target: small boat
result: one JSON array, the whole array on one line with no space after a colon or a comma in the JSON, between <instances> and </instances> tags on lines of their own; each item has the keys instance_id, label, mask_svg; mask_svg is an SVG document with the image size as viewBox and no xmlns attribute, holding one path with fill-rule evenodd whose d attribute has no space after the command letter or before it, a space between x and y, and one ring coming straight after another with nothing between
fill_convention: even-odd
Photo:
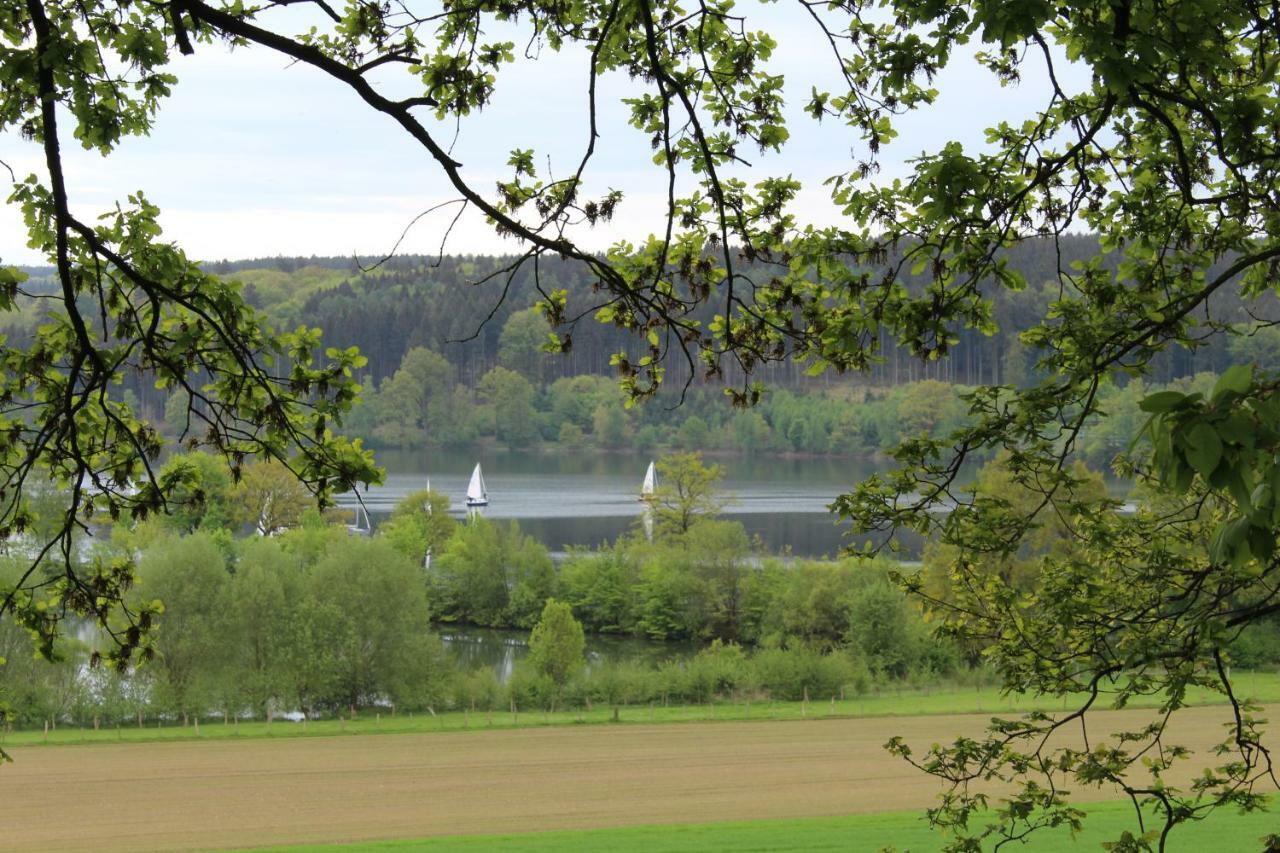
<instances>
[{"instance_id":1,"label":"small boat","mask_svg":"<svg viewBox=\"0 0 1280 853\"><path fill-rule=\"evenodd\" d=\"M478 462L473 471L468 488L465 503L467 507L480 507L487 506L489 502L480 464Z\"/></svg>"},{"instance_id":2,"label":"small boat","mask_svg":"<svg viewBox=\"0 0 1280 853\"><path fill-rule=\"evenodd\" d=\"M428 517L433 516L433 511L430 499L431 487L430 480L428 477L426 489L428 495L426 503L426 513ZM429 546L424 557L423 568L429 570L431 566L432 552Z\"/></svg>"},{"instance_id":3,"label":"small boat","mask_svg":"<svg viewBox=\"0 0 1280 853\"><path fill-rule=\"evenodd\" d=\"M366 509L362 502L355 508L355 517L352 524L347 524L347 529L348 535L359 536L367 536L372 534L372 526Z\"/></svg>"},{"instance_id":4,"label":"small boat","mask_svg":"<svg viewBox=\"0 0 1280 853\"><path fill-rule=\"evenodd\" d=\"M657 476L655 463L651 461L646 472L642 485L639 500L644 501L649 501L654 498L657 486Z\"/></svg>"}]
</instances>

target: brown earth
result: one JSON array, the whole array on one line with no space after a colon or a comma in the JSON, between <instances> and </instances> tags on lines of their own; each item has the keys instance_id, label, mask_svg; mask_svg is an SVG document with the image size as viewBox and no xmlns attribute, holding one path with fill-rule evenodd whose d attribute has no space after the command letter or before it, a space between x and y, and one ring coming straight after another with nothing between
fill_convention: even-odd
<instances>
[{"instance_id":1,"label":"brown earth","mask_svg":"<svg viewBox=\"0 0 1280 853\"><path fill-rule=\"evenodd\" d=\"M0 769L0 848L27 850L166 850L424 837L435 835L834 815L925 807L933 802L939 787L881 748L891 734L900 734L917 747L982 730L986 714L903 718L568 727L450 733L11 748L15 763ZM1221 737L1226 707L1190 709L1179 714L1178 740L1202 752ZM1135 726L1150 713L1101 714L1091 727ZM1090 791L1081 800L1105 799L1110 792Z\"/></svg>"}]
</instances>

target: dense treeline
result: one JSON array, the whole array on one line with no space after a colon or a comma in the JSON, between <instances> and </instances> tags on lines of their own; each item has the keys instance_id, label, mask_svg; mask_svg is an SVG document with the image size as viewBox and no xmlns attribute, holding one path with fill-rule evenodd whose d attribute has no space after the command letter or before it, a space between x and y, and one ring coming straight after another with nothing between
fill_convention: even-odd
<instances>
[{"instance_id":1,"label":"dense treeline","mask_svg":"<svg viewBox=\"0 0 1280 853\"><path fill-rule=\"evenodd\" d=\"M18 726L139 724L214 716L227 720L302 712L309 716L355 713L360 708L483 710L754 698L800 699L857 694L879 685L982 678L982 649L934 635L919 601L908 598L893 573L913 571L883 559L792 561L759 554L739 524L718 519L720 470L690 453L660 461L660 486L635 531L604 548L573 553L560 566L514 523L453 520L445 497L427 491L409 496L372 536L354 535L341 519L323 517L293 496L296 482L275 465L253 462L236 485L207 456L186 453L167 462L167 473L182 472L186 491L175 493L172 513L114 533L88 556L107 563L126 551L140 558L131 603L163 603L151 653L127 673L93 665L97 649L111 641L88 630L64 632L51 665L31 655L29 631L9 618L0 620L0 705ZM491 670L461 671L434 632L441 622L532 630L530 655L504 685ZM1068 519L1045 513L1022 551L984 565L1017 588L1034 588L1044 556L1069 554L1075 541ZM584 631L690 642L703 649L655 664L620 661L588 666L582 655ZM1252 626L1230 643L1231 663L1264 666L1280 660L1280 626L1270 621ZM1035 506L1035 493L1014 481L1001 459L982 468L972 488L1022 511ZM929 597L946 597L957 551L934 543L912 581ZM13 541L0 564L0 586L25 566L21 541ZM1096 495L1106 491L1101 478L1077 462L1078 489Z\"/></svg>"},{"instance_id":2,"label":"dense treeline","mask_svg":"<svg viewBox=\"0 0 1280 853\"><path fill-rule=\"evenodd\" d=\"M633 449L732 450L742 452L796 452L818 454L863 454L889 449L904 437L923 431L947 431L962 424L966 416L961 387L930 379L888 389L842 388L801 393L775 388L753 409L734 409L712 389L692 389L676 407L663 399L627 410L616 381L612 377L583 375L541 385L517 371L500 366L485 374L475 386L454 383L441 355L425 349L410 350L401 368L375 390L366 391L364 402L347 421L346 430L377 446L465 445L492 440L515 448L544 443L572 448Z\"/></svg>"},{"instance_id":3,"label":"dense treeline","mask_svg":"<svg viewBox=\"0 0 1280 853\"><path fill-rule=\"evenodd\" d=\"M365 404L349 421L348 431L381 446L456 445L492 438L515 447L540 442L638 447L673 446L685 449L859 453L891 447L923 421L955 424L964 408L935 382L962 388L981 383L1024 385L1035 380L1037 353L1020 342L1019 332L1047 315L1058 296L1057 270L1097 254L1096 240L1082 236L1064 238L1060 255L1050 241L1031 241L1010 252L1009 263L1029 281L1025 290L992 289L994 333L958 329L949 358L924 364L905 357L891 340L882 341L883 360L859 377L805 376L802 364L767 366L758 374L772 393L751 412L732 411L719 389L694 376L687 394L679 360L671 361L666 397L635 410L622 411L609 360L613 353L635 348L630 336L587 317L574 329L572 351L561 357L542 352L549 330L537 311L529 308L538 295L532 267L518 270L502 298L502 288L468 286L510 263L512 259L480 256L399 257L369 271L352 258L284 258L212 263L210 269L243 281L247 297L282 329L303 323L323 329L327 345L359 347L366 357ZM1269 300L1245 308L1230 288L1223 288L1205 309L1215 322L1233 326L1238 335L1209 334L1194 351L1175 346L1155 357L1146 381L1161 384L1223 369L1242 358L1272 366L1280 356L1276 329L1261 322L1276 312ZM152 422L176 429L186 402L126 378L123 392ZM575 265L546 261L537 270L542 289L565 288L573 306L589 303L592 284ZM18 342L40 321L38 302L29 301L0 332ZM27 287L35 293L48 284L38 268ZM683 403L674 419L667 410L680 399Z\"/></svg>"},{"instance_id":4,"label":"dense treeline","mask_svg":"<svg viewBox=\"0 0 1280 853\"><path fill-rule=\"evenodd\" d=\"M237 539L206 529L187 534L153 530L126 543L142 554L134 600L160 600L165 604L151 659L122 674L89 662L104 639L87 634L61 641L54 665L31 657L27 632L9 620L0 620L0 656L7 658L0 694L17 726L142 724L163 720L266 718L284 711L322 717L372 707L400 709L555 707L584 703L697 702L744 695L785 699L862 692L874 684L907 678L930 682L955 671L960 658L929 640L916 611L878 569L863 581L853 564L739 567L743 574L758 573L764 585L794 589L791 602L745 618L751 629L734 629L705 597L701 616L667 595L645 599L633 628L664 636L757 633L767 624L774 633L755 649L718 641L692 657L675 656L656 666L621 661L591 668L574 665L555 670L533 654L504 685L491 670L464 673L452 663L432 629L429 591L470 572L462 597L446 601L443 616L467 615L491 624L535 625L555 592L573 596L573 612L586 614L591 628L626 628L599 623L608 616L593 600L620 588L587 580L587 565L609 566L617 551L592 558L581 554L563 582L540 547L528 542L508 555L503 570L541 578L491 611L477 608L493 592L491 562L459 565L456 558L478 540L520 536L482 522L460 528L447 552L454 568L431 578L387 536L357 537L311 513L299 527L278 536ZM694 563L664 567L658 587L685 594L707 582ZM812 602L809 595L825 599L821 615L791 610ZM2 570L8 575L22 564L11 559ZM747 593L744 608L763 606ZM674 611L662 617L663 601Z\"/></svg>"},{"instance_id":5,"label":"dense treeline","mask_svg":"<svg viewBox=\"0 0 1280 853\"><path fill-rule=\"evenodd\" d=\"M240 485L220 479L208 456L189 454L169 460L166 471L183 473L190 493L176 494L174 512L128 529L120 527L91 557L107 562L123 552L138 555L138 580L129 602L163 605L151 653L129 673L91 665L106 637L70 630L54 651L55 665L31 658L27 629L0 619L0 658L5 658L0 697L18 725L189 719L214 714L228 720L298 710L309 715L339 713L371 705L407 709L616 700L660 695L667 701L701 701L746 691L763 696L831 695L878 680L943 678L962 662L953 648L930 640L919 610L887 579L888 564L849 561L830 565L753 559L742 527L714 519L717 471L691 455L663 461L662 475L671 485L654 497L652 533L641 530L596 554L580 553L557 570L543 545L521 534L516 524L452 521L445 499L432 493L413 494L373 536L354 536L346 525L289 500L290 478L267 463L252 463ZM714 642L704 653L647 670L623 664L589 670L557 659L545 623L558 607L573 629ZM504 687L490 673L457 672L432 630L433 621L534 629L530 662ZM0 565L0 585L25 565L20 541Z\"/></svg>"},{"instance_id":6,"label":"dense treeline","mask_svg":"<svg viewBox=\"0 0 1280 853\"><path fill-rule=\"evenodd\" d=\"M264 275L226 264L223 268L251 283L250 295L285 325L301 322L324 329L330 343L341 346L357 345L370 359L371 376L377 383L394 373L409 350L420 346L440 351L456 369L458 381L471 384L501 362L501 333L512 316L537 301L538 290L566 289L570 305L582 310L591 305L592 280L579 265L545 259L538 267L524 266L509 281L502 275L495 286L469 287L509 265L514 258L448 256L441 258L400 258L371 272L354 273L352 259L315 259L343 279L335 286L315 287L300 306L296 295L268 285ZM996 332L954 329L956 340L947 359L926 363L906 357L893 340L883 340L885 360L872 368L864 381L875 386L894 385L931 378L964 385L1021 383L1034 363L1034 354L1020 343L1018 333L1044 318L1060 295L1058 273L1099 254L1097 240L1088 236L1067 236L1058 245L1047 239L1024 242L1009 251L1009 266L1023 274L1029 286L1023 291L990 288ZM573 348L567 356L547 360L538 368L545 380L588 374L610 374L610 355L635 349L635 341L627 334L588 318L573 330ZM1176 348L1161 355L1153 366L1153 380L1161 382L1203 371L1220 371L1228 365L1225 340L1219 335L1194 351ZM1225 287L1206 309L1215 320L1252 326L1254 319ZM821 385L805 376L803 365L788 364L765 369L761 377L770 385ZM278 259L270 265L291 275L303 274L309 259ZM687 368L672 360L669 381L683 383ZM766 280L772 270L746 267L744 274Z\"/></svg>"},{"instance_id":7,"label":"dense treeline","mask_svg":"<svg viewBox=\"0 0 1280 853\"><path fill-rule=\"evenodd\" d=\"M848 386L802 392L780 388L770 390L754 408L734 409L713 389L692 389L678 406L663 405L664 400L626 410L619 387L610 376L582 376L558 379L543 385L514 370L500 366L486 374L475 387L452 383L445 358L427 349L411 349L399 371L367 395L346 426L376 446L464 445L491 440L517 448L543 443L571 448L632 449L676 448L686 450L862 455L892 450L899 442L922 433L945 434L967 422L966 386L929 379L886 388ZM1217 374L1199 373L1161 384L1136 378L1123 385L1105 384L1098 397L1107 417L1090 421L1075 451L1077 457L1102 470L1137 437L1146 416L1137 407L1143 396L1160 389L1209 392ZM1280 327L1260 327L1249 334L1229 339L1227 349L1233 361L1280 367Z\"/></svg>"}]
</instances>

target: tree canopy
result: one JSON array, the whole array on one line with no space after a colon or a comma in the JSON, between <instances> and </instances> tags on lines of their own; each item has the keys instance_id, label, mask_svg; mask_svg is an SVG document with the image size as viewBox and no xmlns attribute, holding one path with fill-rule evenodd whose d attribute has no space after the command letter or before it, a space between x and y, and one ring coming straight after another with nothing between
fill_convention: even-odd
<instances>
[{"instance_id":1,"label":"tree canopy","mask_svg":"<svg viewBox=\"0 0 1280 853\"><path fill-rule=\"evenodd\" d=\"M235 470L250 452L285 459L321 498L376 475L365 452L331 432L356 393L357 352L324 348L311 328L280 335L261 324L238 286L210 275L161 237L158 212L140 190L100 219L73 203L60 158L68 139L105 153L146 130L178 81L165 69L172 54L251 44L320 71L417 143L457 192L456 206L476 209L520 247L509 265L488 274L499 283L521 266L553 255L581 265L595 286L582 305L545 289L540 302L560 352L572 349L575 324L588 317L634 332L636 345L612 359L632 397L652 395L675 358L714 378L735 367L734 402L756 401L751 371L769 361L798 358L815 370L866 370L890 339L921 359L945 359L961 329L991 330L993 294L1028 286L1004 261L1007 248L1029 238L1089 230L1100 239L1100 255L1057 269L1049 311L1020 336L1036 369L1020 387L976 387L964 427L906 442L895 453L900 469L862 484L835 505L858 528L922 528L959 550L952 574L972 581L941 607L944 629L979 644L1012 689L1090 697L1075 712L996 724L987 740L936 748L921 764L955 786L934 819L955 831L957 849L1044 823L1078 822L1061 787L1113 782L1154 812L1156 832L1127 843L1163 847L1171 828L1223 803L1252 807L1271 764L1253 717L1231 690L1226 642L1276 608L1279 406L1273 374L1243 366L1226 372L1211 394L1168 392L1144 400L1152 449L1120 463L1150 486L1153 498L1133 515L1083 496L1069 459L1106 386L1141 373L1173 343L1190 348L1221 324L1205 306L1223 288L1260 301L1280 273L1280 101L1277 97L1279 10L1243 0L1075 0L1053 4L971 0L799 3L794 13L811 24L809 57L828 57L835 86L805 96L805 117L857 134L851 161L826 183L840 224L820 227L803 222L785 158L789 129L775 39L725 0L686 7L672 0L364 4L287 3L314 13L306 25L239 2L184 0L161 4L24 0L0 11L0 130L30 136L44 152L45 174L15 179L10 200L24 211L31 243L57 267L52 317L29 342L0 343L0 536L28 527L29 483L47 477L67 493L65 522L0 600L51 649L58 622L68 611L91 615L118 634L122 660L140 646L151 611L111 612L132 575L129 564L76 566L70 533L87 515L140 516L161 508L178 483L150 469L162 442L114 388L122 373L137 371L188 394L189 439L216 448ZM470 178L437 130L484 108L517 62L517 45L485 35L498 24L517 26L522 42L579 59L589 108L581 159L552 172L531 149L512 150L509 175L490 190ZM1160 781L1183 757L1159 726L1132 734L1107 754L1044 746L1048 732L1084 721L1097 701L1159 692L1172 715L1194 682L1223 690L1238 711L1216 771L1184 790ZM900 118L936 105L935 78L970 56L1002 87L1039 75L1042 103L1020 120L990 126L983 147L933 141L897 179L876 177ZM589 181L599 136L596 81L606 73L630 77L629 123L652 142L666 213L603 255L588 246L591 226L626 210L626 199ZM1036 590L1019 596L981 566L993 555L1015 554L1043 507L1070 521L1078 547L1044 560ZM1005 451L1015 483L1039 494L1026 514L997 497L955 489L966 456ZM984 824L968 781L1006 773L1023 787ZM524 409L515 381L491 389L515 441ZM10 311L25 292L20 272L0 271L0 310ZM398 68L416 88L408 97L379 76Z\"/></svg>"}]
</instances>

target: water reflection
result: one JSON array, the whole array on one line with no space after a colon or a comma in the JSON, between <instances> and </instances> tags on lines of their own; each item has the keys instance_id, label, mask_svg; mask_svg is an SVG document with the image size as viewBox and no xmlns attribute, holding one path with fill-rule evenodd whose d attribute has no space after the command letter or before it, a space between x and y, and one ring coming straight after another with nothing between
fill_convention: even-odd
<instances>
[{"instance_id":1,"label":"water reflection","mask_svg":"<svg viewBox=\"0 0 1280 853\"><path fill-rule=\"evenodd\" d=\"M471 672L490 668L504 685L510 678L518 662L528 655L528 633L523 631L462 626L439 625L437 629L446 651L461 671ZM585 653L588 669L607 663L632 662L656 666L668 660L686 657L696 652L698 646L692 643L651 641L643 638L588 634Z\"/></svg>"},{"instance_id":2,"label":"water reflection","mask_svg":"<svg viewBox=\"0 0 1280 853\"><path fill-rule=\"evenodd\" d=\"M484 451L418 453L390 451L379 453L377 461L388 469L387 483L361 494L375 524L409 493L430 485L452 498L454 514L464 517L463 499L470 473L477 461L483 464L491 503L482 512L489 519L514 519L555 553L574 546L593 547L612 541L641 522L641 506L636 499L650 455L621 453L550 454ZM878 467L869 459L734 457L717 460L726 470L727 517L744 523L749 535L759 537L766 552L811 557L834 555L849 543L827 508L836 496ZM339 502L351 507L354 498L344 497Z\"/></svg>"}]
</instances>

